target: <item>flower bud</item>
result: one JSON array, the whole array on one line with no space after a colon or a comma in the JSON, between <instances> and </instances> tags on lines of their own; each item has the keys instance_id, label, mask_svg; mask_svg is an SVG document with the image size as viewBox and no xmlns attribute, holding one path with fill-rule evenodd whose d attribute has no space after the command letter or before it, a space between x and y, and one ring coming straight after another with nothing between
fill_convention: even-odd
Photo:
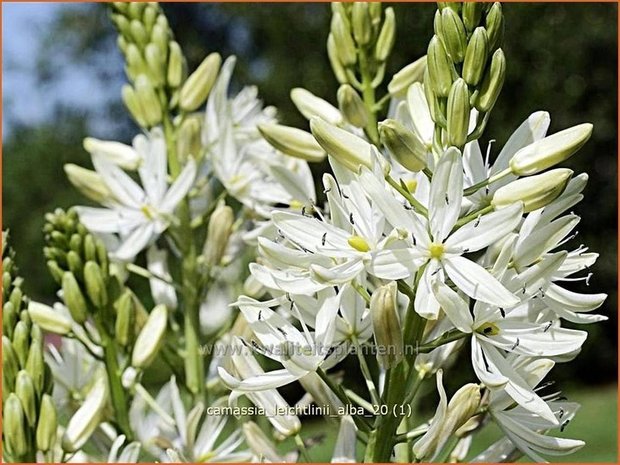
<instances>
[{"instance_id":1,"label":"flower bud","mask_svg":"<svg viewBox=\"0 0 620 465\"><path fill-rule=\"evenodd\" d=\"M450 8L444 8L441 12L441 31L442 35L440 36L443 40L447 51L454 63L459 63L464 60L467 43L467 38L464 25L459 15Z\"/></svg>"},{"instance_id":2,"label":"flower bud","mask_svg":"<svg viewBox=\"0 0 620 465\"><path fill-rule=\"evenodd\" d=\"M462 6L462 2L437 2L438 8L442 11L447 8L451 9L458 14L462 13L461 12Z\"/></svg>"},{"instance_id":3,"label":"flower bud","mask_svg":"<svg viewBox=\"0 0 620 465\"><path fill-rule=\"evenodd\" d=\"M367 142L351 133L330 124L318 118L313 118L310 122L311 131L319 144L329 155L349 169L355 172L359 170L360 164L372 168L371 157L371 145Z\"/></svg>"},{"instance_id":4,"label":"flower bud","mask_svg":"<svg viewBox=\"0 0 620 465\"><path fill-rule=\"evenodd\" d=\"M136 311L131 291L127 290L119 299L115 304L117 312L115 323L115 331L114 336L119 345L126 347L131 342L131 338L135 325L135 321Z\"/></svg>"},{"instance_id":5,"label":"flower bud","mask_svg":"<svg viewBox=\"0 0 620 465\"><path fill-rule=\"evenodd\" d=\"M480 2L463 2L462 7L462 13L463 23L466 29L470 32L474 30L480 23L481 18L484 6L484 4Z\"/></svg>"},{"instance_id":6,"label":"flower bud","mask_svg":"<svg viewBox=\"0 0 620 465\"><path fill-rule=\"evenodd\" d=\"M130 23L130 33L136 44L142 48L146 46L149 40L148 35L144 26L138 19L133 19Z\"/></svg>"},{"instance_id":7,"label":"flower bud","mask_svg":"<svg viewBox=\"0 0 620 465\"><path fill-rule=\"evenodd\" d=\"M498 189L495 193L491 201L491 205L497 210L508 206L519 201L523 202L525 213L538 209L548 204L557 198L564 190L573 173L571 169L558 168L544 173L514 181Z\"/></svg>"},{"instance_id":8,"label":"flower bud","mask_svg":"<svg viewBox=\"0 0 620 465\"><path fill-rule=\"evenodd\" d=\"M289 156L306 160L310 162L320 162L325 158L326 153L310 133L296 128L270 123L258 124L258 129L265 140L271 145L278 150Z\"/></svg>"},{"instance_id":9,"label":"flower bud","mask_svg":"<svg viewBox=\"0 0 620 465\"><path fill-rule=\"evenodd\" d=\"M15 353L19 362L19 365L23 367L25 364L28 356L30 339L30 330L29 326L26 322L22 321L18 321L15 327L12 338L12 346Z\"/></svg>"},{"instance_id":10,"label":"flower bud","mask_svg":"<svg viewBox=\"0 0 620 465\"><path fill-rule=\"evenodd\" d=\"M94 238L91 234L87 234L84 239L84 256L87 261L97 261L97 250L96 243Z\"/></svg>"},{"instance_id":11,"label":"flower bud","mask_svg":"<svg viewBox=\"0 0 620 465\"><path fill-rule=\"evenodd\" d=\"M486 27L488 38L489 51L493 51L501 46L503 38L505 26L501 3L495 2L490 9L486 18Z\"/></svg>"},{"instance_id":12,"label":"flower bud","mask_svg":"<svg viewBox=\"0 0 620 465\"><path fill-rule=\"evenodd\" d=\"M62 449L68 452L73 452L81 448L101 422L102 414L106 405L108 397L108 388L105 376L99 376L91 389L87 395L85 401L72 417L69 422L62 438Z\"/></svg>"},{"instance_id":13,"label":"flower bud","mask_svg":"<svg viewBox=\"0 0 620 465\"><path fill-rule=\"evenodd\" d=\"M79 285L73 273L69 272L64 272L62 279L62 283L63 297L66 305L74 321L79 324L83 324L87 318L87 304Z\"/></svg>"},{"instance_id":14,"label":"flower bud","mask_svg":"<svg viewBox=\"0 0 620 465\"><path fill-rule=\"evenodd\" d=\"M31 301L28 306L28 311L32 321L44 330L59 335L66 335L71 331L72 323L69 319L55 311L51 307L37 302Z\"/></svg>"},{"instance_id":15,"label":"flower bud","mask_svg":"<svg viewBox=\"0 0 620 465\"><path fill-rule=\"evenodd\" d=\"M125 144L114 141L106 141L90 137L84 138L83 145L84 149L92 155L98 155L114 164L126 169L132 170L137 168L140 164L142 160L140 155L130 146Z\"/></svg>"},{"instance_id":16,"label":"flower bud","mask_svg":"<svg viewBox=\"0 0 620 465\"><path fill-rule=\"evenodd\" d=\"M125 56L126 66L125 70L128 77L130 81L135 81L140 74L146 74L148 71L147 66L138 47L133 43L129 43L126 48Z\"/></svg>"},{"instance_id":17,"label":"flower bud","mask_svg":"<svg viewBox=\"0 0 620 465\"><path fill-rule=\"evenodd\" d=\"M470 383L461 387L453 396L448 404L446 422L449 426L451 433L455 432L471 418L476 412L480 404L481 396L479 384Z\"/></svg>"},{"instance_id":18,"label":"flower bud","mask_svg":"<svg viewBox=\"0 0 620 465\"><path fill-rule=\"evenodd\" d=\"M2 366L3 370L2 374L3 378L7 380L12 391L13 389L15 379L19 370L19 361L15 352L7 335L2 335Z\"/></svg>"},{"instance_id":19,"label":"flower bud","mask_svg":"<svg viewBox=\"0 0 620 465\"><path fill-rule=\"evenodd\" d=\"M585 123L564 130L536 141L529 145L521 149L514 155L509 164L512 172L519 176L527 176L538 173L546 169L566 160L582 147L589 139L592 133L593 124Z\"/></svg>"},{"instance_id":20,"label":"flower bud","mask_svg":"<svg viewBox=\"0 0 620 465\"><path fill-rule=\"evenodd\" d=\"M422 82L427 63L427 57L426 55L411 63L403 68L394 75L388 85L388 92L393 97L403 97L407 92L408 87L416 82Z\"/></svg>"},{"instance_id":21,"label":"flower bud","mask_svg":"<svg viewBox=\"0 0 620 465\"><path fill-rule=\"evenodd\" d=\"M470 112L469 97L469 93L467 84L463 79L459 78L453 83L448 97L447 106L447 132L449 145L460 148L464 146L466 142L468 133Z\"/></svg>"},{"instance_id":22,"label":"flower bud","mask_svg":"<svg viewBox=\"0 0 620 465\"><path fill-rule=\"evenodd\" d=\"M440 125L443 127L447 126L446 118L442 110L439 105L435 94L432 89L430 81L429 71L428 68L425 70L423 86L425 98L426 100L431 118L435 123Z\"/></svg>"},{"instance_id":23,"label":"flower bud","mask_svg":"<svg viewBox=\"0 0 620 465\"><path fill-rule=\"evenodd\" d=\"M161 87L165 84L167 68L163 51L154 43L149 43L146 47L144 53L148 73L155 87Z\"/></svg>"},{"instance_id":24,"label":"flower bud","mask_svg":"<svg viewBox=\"0 0 620 465\"><path fill-rule=\"evenodd\" d=\"M275 446L271 440L266 436L258 425L252 421L248 421L243 423L242 427L246 442L254 454L262 459L275 463L282 462L283 458L279 455Z\"/></svg>"},{"instance_id":25,"label":"flower bud","mask_svg":"<svg viewBox=\"0 0 620 465\"><path fill-rule=\"evenodd\" d=\"M108 298L106 286L101 268L95 261L88 261L84 267L84 280L87 294L92 303L98 308L102 308L106 306L108 301Z\"/></svg>"},{"instance_id":26,"label":"flower bud","mask_svg":"<svg viewBox=\"0 0 620 465\"><path fill-rule=\"evenodd\" d=\"M297 108L304 117L309 120L314 117L318 117L333 125L338 125L342 123L342 116L339 110L325 100L320 98L303 88L295 88L291 90L290 95L291 99Z\"/></svg>"},{"instance_id":27,"label":"flower bud","mask_svg":"<svg viewBox=\"0 0 620 465\"><path fill-rule=\"evenodd\" d=\"M505 79L506 69L506 62L504 53L502 49L497 49L494 53L492 57L490 66L482 82L475 104L476 109L482 112L487 112L491 110L495 104L502 88Z\"/></svg>"},{"instance_id":28,"label":"flower bud","mask_svg":"<svg viewBox=\"0 0 620 465\"><path fill-rule=\"evenodd\" d=\"M28 353L28 357L26 361L25 367L29 374L33 382L34 388L40 395L43 391L46 374L47 371L43 357L43 351L40 343L31 343Z\"/></svg>"},{"instance_id":29,"label":"flower bud","mask_svg":"<svg viewBox=\"0 0 620 465\"><path fill-rule=\"evenodd\" d=\"M469 85L476 86L480 81L484 73L488 56L488 40L486 30L482 27L478 27L474 31L468 44L463 65L462 76Z\"/></svg>"},{"instance_id":30,"label":"flower bud","mask_svg":"<svg viewBox=\"0 0 620 465\"><path fill-rule=\"evenodd\" d=\"M446 51L442 42L439 37L435 35L429 43L427 55L427 65L429 73L429 83L435 94L440 97L447 97L449 93L453 80L455 74L453 65Z\"/></svg>"},{"instance_id":31,"label":"flower bud","mask_svg":"<svg viewBox=\"0 0 620 465\"><path fill-rule=\"evenodd\" d=\"M395 22L395 15L392 7L388 7L385 11L385 19L377 40L375 51L375 58L380 62L386 61L392 51L395 41L395 32L396 27Z\"/></svg>"},{"instance_id":32,"label":"flower bud","mask_svg":"<svg viewBox=\"0 0 620 465\"><path fill-rule=\"evenodd\" d=\"M377 358L381 367L385 369L390 368L398 364L401 360L403 356L403 337L397 309L397 282L393 282L383 286L374 291L370 302L370 309L376 346L377 346Z\"/></svg>"},{"instance_id":33,"label":"flower bud","mask_svg":"<svg viewBox=\"0 0 620 465\"><path fill-rule=\"evenodd\" d=\"M337 97L339 108L342 114L348 122L357 127L361 128L365 127L368 122L368 111L364 103L358 93L348 84L342 84L338 90Z\"/></svg>"},{"instance_id":34,"label":"flower bud","mask_svg":"<svg viewBox=\"0 0 620 465\"><path fill-rule=\"evenodd\" d=\"M83 262L79 254L72 250L67 253L67 262L69 270L79 279L81 279L83 275Z\"/></svg>"},{"instance_id":35,"label":"flower bud","mask_svg":"<svg viewBox=\"0 0 620 465\"><path fill-rule=\"evenodd\" d=\"M378 124L381 141L386 147L394 159L405 168L413 172L418 172L426 167L427 155L427 151L425 145L414 132L406 129L399 121L388 119Z\"/></svg>"},{"instance_id":36,"label":"flower bud","mask_svg":"<svg viewBox=\"0 0 620 465\"><path fill-rule=\"evenodd\" d=\"M146 323L140 332L136 340L132 354L132 358L131 365L136 368L145 368L151 363L157 354L163 342L166 330L168 313L165 305L157 305L149 315Z\"/></svg>"},{"instance_id":37,"label":"flower bud","mask_svg":"<svg viewBox=\"0 0 620 465\"><path fill-rule=\"evenodd\" d=\"M127 84L122 87L122 98L125 105L136 122L142 127L146 127L147 125L146 119L142 108L139 101L136 93L134 89L131 85Z\"/></svg>"},{"instance_id":38,"label":"flower bud","mask_svg":"<svg viewBox=\"0 0 620 465\"><path fill-rule=\"evenodd\" d=\"M12 456L17 458L26 454L28 450L27 430L24 412L19 398L13 393L10 393L3 407L3 438L8 451Z\"/></svg>"},{"instance_id":39,"label":"flower bud","mask_svg":"<svg viewBox=\"0 0 620 465\"><path fill-rule=\"evenodd\" d=\"M328 56L332 69L337 80L341 84L346 83L348 80L345 68L340 61L334 39L333 34L330 33L328 37L327 44L327 50Z\"/></svg>"},{"instance_id":40,"label":"flower bud","mask_svg":"<svg viewBox=\"0 0 620 465\"><path fill-rule=\"evenodd\" d=\"M34 427L37 419L36 404L36 394L32 379L26 370L22 370L18 372L15 383L15 393L20 400L27 422L30 427Z\"/></svg>"},{"instance_id":41,"label":"flower bud","mask_svg":"<svg viewBox=\"0 0 620 465\"><path fill-rule=\"evenodd\" d=\"M345 66L351 66L355 64L357 60L356 53L356 48L348 25L340 12L336 12L332 15L331 26L331 33L333 34L337 55L341 63Z\"/></svg>"},{"instance_id":42,"label":"flower bud","mask_svg":"<svg viewBox=\"0 0 620 465\"><path fill-rule=\"evenodd\" d=\"M210 53L199 66L187 79L181 88L179 99L179 105L182 110L187 111L194 111L205 102L216 80L221 64L221 56L217 53Z\"/></svg>"},{"instance_id":43,"label":"flower bud","mask_svg":"<svg viewBox=\"0 0 620 465\"><path fill-rule=\"evenodd\" d=\"M180 161L185 162L191 156L197 159L203 155L203 150L201 140L201 119L197 117L190 117L185 119L178 130L177 143L177 153Z\"/></svg>"},{"instance_id":44,"label":"flower bud","mask_svg":"<svg viewBox=\"0 0 620 465\"><path fill-rule=\"evenodd\" d=\"M167 75L167 83L172 88L176 88L180 86L184 77L186 65L184 56L180 46L176 41L171 41L169 44L169 51Z\"/></svg>"},{"instance_id":45,"label":"flower bud","mask_svg":"<svg viewBox=\"0 0 620 465\"><path fill-rule=\"evenodd\" d=\"M88 198L98 203L103 203L112 199L113 199L113 195L101 177L97 172L83 168L74 164L64 164L64 170L70 183L81 193Z\"/></svg>"},{"instance_id":46,"label":"flower bud","mask_svg":"<svg viewBox=\"0 0 620 465\"><path fill-rule=\"evenodd\" d=\"M161 104L154 88L149 78L146 75L142 74L135 79L135 93L137 101L142 110L144 119L149 127L158 125L162 120L162 109Z\"/></svg>"},{"instance_id":47,"label":"flower bud","mask_svg":"<svg viewBox=\"0 0 620 465\"><path fill-rule=\"evenodd\" d=\"M372 35L372 24L368 4L364 2L356 2L352 4L351 13L351 20L353 32L353 35L358 45L366 45L370 42Z\"/></svg>"},{"instance_id":48,"label":"flower bud","mask_svg":"<svg viewBox=\"0 0 620 465\"><path fill-rule=\"evenodd\" d=\"M226 250L231 233L234 220L234 213L231 207L222 202L217 207L210 217L208 228L207 238L204 245L203 252L207 266L212 267L219 266Z\"/></svg>"},{"instance_id":49,"label":"flower bud","mask_svg":"<svg viewBox=\"0 0 620 465\"><path fill-rule=\"evenodd\" d=\"M56 409L54 405L52 397L48 394L44 394L41 401L39 416L36 432L36 443L37 449L43 452L46 452L54 446L56 437L57 427L58 426Z\"/></svg>"}]
</instances>

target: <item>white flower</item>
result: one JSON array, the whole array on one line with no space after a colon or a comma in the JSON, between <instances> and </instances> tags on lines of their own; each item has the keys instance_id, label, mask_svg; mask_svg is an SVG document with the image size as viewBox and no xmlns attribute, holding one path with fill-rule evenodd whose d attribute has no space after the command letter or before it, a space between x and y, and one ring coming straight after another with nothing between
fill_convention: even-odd
<instances>
[{"instance_id":1,"label":"white flower","mask_svg":"<svg viewBox=\"0 0 620 465\"><path fill-rule=\"evenodd\" d=\"M463 176L461 154L453 148L446 151L438 163L432 179L427 220L408 207L404 208L402 204L392 196L385 194L385 185L367 170L362 173L361 182L368 195L377 202L388 220L394 227L411 232L414 246L399 252L403 260L407 253L410 260L415 260L424 268L416 294L415 310L425 318L436 319L440 308L436 294L452 292L445 283L446 276L463 292L474 299L504 307L514 306L520 301L485 269L461 255L481 250L502 238L516 227L521 218L522 208L519 203L476 219L453 231L459 217L463 194Z\"/></svg>"},{"instance_id":2,"label":"white flower","mask_svg":"<svg viewBox=\"0 0 620 465\"><path fill-rule=\"evenodd\" d=\"M167 180L166 144L162 131L157 127L147 137L139 135L135 143L137 148L143 155L144 159L138 171L142 183L142 187L117 166L96 157L92 159L96 170L114 196L114 200L110 200L103 205L107 208L76 207L82 223L92 232L104 234L116 234L120 235L121 245L111 255L120 261L132 261L136 255L155 240L174 221L173 214L178 204L186 196L193 185L196 173L196 166L193 158L189 160L175 181L169 186Z\"/></svg>"}]
</instances>

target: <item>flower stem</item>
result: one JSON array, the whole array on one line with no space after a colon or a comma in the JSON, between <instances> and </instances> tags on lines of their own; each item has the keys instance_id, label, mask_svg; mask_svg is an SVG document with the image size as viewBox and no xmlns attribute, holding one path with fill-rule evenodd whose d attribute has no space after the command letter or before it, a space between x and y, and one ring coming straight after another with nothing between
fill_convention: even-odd
<instances>
[{"instance_id":1,"label":"flower stem","mask_svg":"<svg viewBox=\"0 0 620 465\"><path fill-rule=\"evenodd\" d=\"M410 204L413 207L426 217L428 213L426 208L416 199L411 194L408 190L407 190L394 179L390 175L386 175L385 179L388 183L391 186L401 194Z\"/></svg>"},{"instance_id":2,"label":"flower stem","mask_svg":"<svg viewBox=\"0 0 620 465\"><path fill-rule=\"evenodd\" d=\"M368 58L365 51L362 50L360 54L360 72L362 80L362 95L364 103L368 111L368 122L365 128L366 135L368 136L372 143L378 146L380 142L377 124L375 90L372 84L373 82L373 78L370 74Z\"/></svg>"},{"instance_id":3,"label":"flower stem","mask_svg":"<svg viewBox=\"0 0 620 465\"><path fill-rule=\"evenodd\" d=\"M359 361L360 369L364 378L365 378L366 384L371 397L372 402L378 405L380 404L380 398L377 391L376 387L371 375L370 370L367 363L364 355L361 350L361 346L356 338L354 336L353 342L356 347L356 353Z\"/></svg>"}]
</instances>

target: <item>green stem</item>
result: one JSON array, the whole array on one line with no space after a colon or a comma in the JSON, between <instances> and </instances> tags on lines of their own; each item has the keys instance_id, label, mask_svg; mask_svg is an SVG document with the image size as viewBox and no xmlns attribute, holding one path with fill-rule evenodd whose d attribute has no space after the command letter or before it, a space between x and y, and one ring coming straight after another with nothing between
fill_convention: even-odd
<instances>
[{"instance_id":1,"label":"green stem","mask_svg":"<svg viewBox=\"0 0 620 465\"><path fill-rule=\"evenodd\" d=\"M306 447L302 439L298 433L295 437L295 441L301 454L300 458L303 458L304 462L309 463L313 462L312 461L310 457Z\"/></svg>"},{"instance_id":2,"label":"green stem","mask_svg":"<svg viewBox=\"0 0 620 465\"><path fill-rule=\"evenodd\" d=\"M468 196L476 192L480 189L500 180L512 173L513 172L508 168L484 180L465 189L463 193L464 196Z\"/></svg>"},{"instance_id":3,"label":"green stem","mask_svg":"<svg viewBox=\"0 0 620 465\"><path fill-rule=\"evenodd\" d=\"M367 387L373 402L378 405L380 404L380 399L374 382L364 355L361 350L361 346L356 338L354 336L353 342L356 347L356 353L359 361L360 367L362 374L365 379Z\"/></svg>"},{"instance_id":4,"label":"green stem","mask_svg":"<svg viewBox=\"0 0 620 465\"><path fill-rule=\"evenodd\" d=\"M466 224L472 221L477 219L477 218L493 211L493 206L489 205L479 210L475 211L468 215L458 220L453 229L453 233L457 229Z\"/></svg>"},{"instance_id":5,"label":"green stem","mask_svg":"<svg viewBox=\"0 0 620 465\"><path fill-rule=\"evenodd\" d=\"M122 373L118 363L117 352L115 341L103 330L101 334L103 344L105 364L110 390L111 399L115 414L115 419L122 433L126 436L128 441L132 441L133 435L129 420L128 409L128 400L126 396L126 391L122 384L121 377Z\"/></svg>"},{"instance_id":6,"label":"green stem","mask_svg":"<svg viewBox=\"0 0 620 465\"><path fill-rule=\"evenodd\" d=\"M370 75L370 71L369 67L368 58L365 52L361 50L360 57L360 72L362 80L362 95L364 103L368 111L368 122L365 128L365 132L369 138L375 145L379 145L379 136L377 124L376 103L375 90L373 86L373 82L374 78Z\"/></svg>"},{"instance_id":7,"label":"green stem","mask_svg":"<svg viewBox=\"0 0 620 465\"><path fill-rule=\"evenodd\" d=\"M410 204L413 207L426 217L428 213L426 208L406 189L399 183L388 174L385 178L388 183L391 186L401 194Z\"/></svg>"}]
</instances>

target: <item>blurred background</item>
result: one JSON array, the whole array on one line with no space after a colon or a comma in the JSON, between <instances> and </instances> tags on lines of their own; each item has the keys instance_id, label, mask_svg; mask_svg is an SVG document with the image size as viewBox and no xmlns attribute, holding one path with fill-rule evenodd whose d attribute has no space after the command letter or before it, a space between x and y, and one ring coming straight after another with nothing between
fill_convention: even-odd
<instances>
[{"instance_id":1,"label":"blurred background","mask_svg":"<svg viewBox=\"0 0 620 465\"><path fill-rule=\"evenodd\" d=\"M617 4L514 3L503 5L506 19L505 49L508 65L506 83L481 142L495 141L491 154L496 155L513 130L533 111L546 110L552 114L551 133L582 122L593 122L595 130L587 145L564 165L578 172L587 171L590 177L585 200L574 209L582 217L578 236L568 244L576 248L581 242L600 254L589 288L580 282L572 289L583 292L607 292L609 296L601 311L610 321L587 327L590 335L581 355L572 363L556 367L552 376L566 396L583 404L583 409L564 434L586 439L588 446L567 460L616 461L617 412L617 178ZM9 228L27 291L35 300L52 301L55 287L45 267L41 229L44 213L58 206L67 207L84 202L65 179L62 166L69 162L88 165L88 157L81 143L86 135L129 142L137 130L120 104L120 89L124 81L122 58L115 45L116 34L108 20L105 4L3 3L3 228ZM329 26L330 12L328 4L162 4L192 69L210 51L238 55L235 86L256 84L265 103L277 106L282 123L303 127L305 122L289 100L289 89L301 86L334 103L337 84L331 73L324 46ZM431 35L435 5L427 4L394 4L399 35L387 70L392 73L424 54ZM317 165L316 174L326 168ZM293 386L290 396L297 395ZM317 461L330 458L317 456Z\"/></svg>"}]
</instances>

